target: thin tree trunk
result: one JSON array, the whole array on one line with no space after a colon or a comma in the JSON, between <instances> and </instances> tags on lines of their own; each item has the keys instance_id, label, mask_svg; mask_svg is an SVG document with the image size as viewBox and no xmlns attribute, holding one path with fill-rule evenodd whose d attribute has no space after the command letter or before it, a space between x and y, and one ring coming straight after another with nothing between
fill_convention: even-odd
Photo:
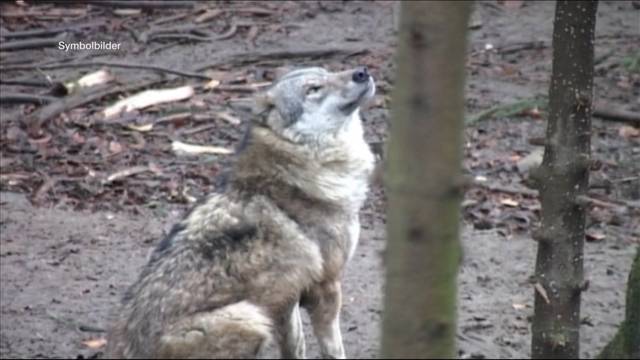
<instances>
[{"instance_id":1,"label":"thin tree trunk","mask_svg":"<svg viewBox=\"0 0 640 360\"><path fill-rule=\"evenodd\" d=\"M471 4L467 2L402 2L397 74L393 105L393 115L385 180L388 193L388 241L386 259L387 266L383 328L382 355L386 358L455 358L456 308L456 278L460 259L459 230L459 206L461 195L460 168L461 170L466 36Z\"/></svg>"},{"instance_id":2,"label":"thin tree trunk","mask_svg":"<svg viewBox=\"0 0 640 360\"><path fill-rule=\"evenodd\" d=\"M539 190L542 207L542 227L534 233L534 239L538 241L538 249L535 272L535 313L532 325L532 358L578 358L581 292L585 287L583 279L583 253L586 207L584 202L580 201L588 188L591 125L595 19L597 1L558 1L556 9L553 36L553 68L549 95L550 103L545 152L542 165L532 176Z\"/></svg>"},{"instance_id":3,"label":"thin tree trunk","mask_svg":"<svg viewBox=\"0 0 640 360\"><path fill-rule=\"evenodd\" d=\"M625 318L622 323L616 335L611 341L603 350L599 357L602 359L640 359L640 248L639 246L629 276L627 285Z\"/></svg>"}]
</instances>

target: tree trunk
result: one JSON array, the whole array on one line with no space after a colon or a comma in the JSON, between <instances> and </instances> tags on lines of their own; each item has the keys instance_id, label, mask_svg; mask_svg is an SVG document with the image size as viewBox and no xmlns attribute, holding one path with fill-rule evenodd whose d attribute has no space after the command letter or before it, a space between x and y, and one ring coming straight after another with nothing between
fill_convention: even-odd
<instances>
[{"instance_id":1,"label":"tree trunk","mask_svg":"<svg viewBox=\"0 0 640 360\"><path fill-rule=\"evenodd\" d=\"M617 333L610 343L607 345L599 356L602 359L640 359L640 248L639 246L629 276L627 286L625 317Z\"/></svg>"},{"instance_id":2,"label":"tree trunk","mask_svg":"<svg viewBox=\"0 0 640 360\"><path fill-rule=\"evenodd\" d=\"M549 98L549 116L546 134L546 145L542 166L531 175L539 190L542 207L542 227L532 236L539 242L535 272L535 313L532 325L532 358L578 358L581 292L585 287L583 279L583 256L586 204L582 199L588 188L591 125L595 19L597 1L558 1L556 9L553 34L553 66Z\"/></svg>"},{"instance_id":3,"label":"tree trunk","mask_svg":"<svg viewBox=\"0 0 640 360\"><path fill-rule=\"evenodd\" d=\"M459 230L459 207L462 185L461 177L462 142L467 24L471 6L469 2L402 2L396 84L393 100L393 113L385 178L388 197L388 242L386 256L387 265L383 327L382 354L385 358L451 358L455 356L456 311L456 279L460 259Z\"/></svg>"}]
</instances>

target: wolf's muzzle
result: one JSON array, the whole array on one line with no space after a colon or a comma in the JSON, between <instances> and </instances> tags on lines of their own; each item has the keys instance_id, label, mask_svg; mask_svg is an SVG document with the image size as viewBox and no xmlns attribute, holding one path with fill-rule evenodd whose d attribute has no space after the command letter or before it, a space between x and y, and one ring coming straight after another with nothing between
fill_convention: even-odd
<instances>
[{"instance_id":1,"label":"wolf's muzzle","mask_svg":"<svg viewBox=\"0 0 640 360\"><path fill-rule=\"evenodd\" d=\"M356 83L364 83L368 81L370 77L367 67L365 66L366 67L361 67L355 70L352 76L352 80Z\"/></svg>"}]
</instances>

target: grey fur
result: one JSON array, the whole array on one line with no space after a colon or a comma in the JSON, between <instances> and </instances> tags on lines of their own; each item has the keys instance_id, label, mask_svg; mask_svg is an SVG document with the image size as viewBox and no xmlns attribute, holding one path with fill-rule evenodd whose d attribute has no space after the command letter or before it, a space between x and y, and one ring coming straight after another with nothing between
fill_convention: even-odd
<instances>
[{"instance_id":1,"label":"grey fur","mask_svg":"<svg viewBox=\"0 0 640 360\"><path fill-rule=\"evenodd\" d=\"M358 107L374 93L375 83L356 84L351 79L352 70L333 74L317 67L290 72L258 99L258 112L263 116L250 129L244 146L231 166L225 188L210 195L193 208L156 247L138 279L126 292L109 334L106 356L132 358L177 358L181 357L248 358L257 356L268 341L277 341L285 357L304 357L305 348L298 302L309 311L323 357L345 357L338 321L341 302L340 278L343 267L352 254L359 235L358 212L366 196L369 179L373 168L373 156L364 140ZM345 112L339 107L356 102L355 110Z\"/></svg>"}]
</instances>

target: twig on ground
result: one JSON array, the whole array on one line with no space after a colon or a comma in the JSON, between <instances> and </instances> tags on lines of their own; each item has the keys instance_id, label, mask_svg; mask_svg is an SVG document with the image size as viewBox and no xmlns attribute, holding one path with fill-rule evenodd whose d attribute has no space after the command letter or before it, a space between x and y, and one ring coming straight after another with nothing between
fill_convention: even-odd
<instances>
[{"instance_id":1,"label":"twig on ground","mask_svg":"<svg viewBox=\"0 0 640 360\"><path fill-rule=\"evenodd\" d=\"M152 26L155 26L175 21L180 20L190 15L191 14L187 12L162 18L161 18L151 23Z\"/></svg>"},{"instance_id":2,"label":"twig on ground","mask_svg":"<svg viewBox=\"0 0 640 360\"><path fill-rule=\"evenodd\" d=\"M108 184L120 179L145 172L152 171L151 167L147 166L134 166L132 167L117 171L106 177L102 182L104 184Z\"/></svg>"},{"instance_id":3,"label":"twig on ground","mask_svg":"<svg viewBox=\"0 0 640 360\"><path fill-rule=\"evenodd\" d=\"M179 133L181 136L186 135L192 135L209 130L215 128L219 126L218 124L208 124L204 125L193 128L180 131Z\"/></svg>"},{"instance_id":4,"label":"twig on ground","mask_svg":"<svg viewBox=\"0 0 640 360\"><path fill-rule=\"evenodd\" d=\"M233 23L227 31L219 35L215 35L203 30L207 26L195 26L191 25L187 26L183 26L167 29L152 29L140 37L145 42L157 40L183 40L207 42L208 41L215 41L227 39L232 37L237 33L238 25ZM186 32L188 33L179 33L180 31Z\"/></svg>"},{"instance_id":5,"label":"twig on ground","mask_svg":"<svg viewBox=\"0 0 640 360\"><path fill-rule=\"evenodd\" d=\"M225 155L233 153L233 151L229 149L221 147L213 146L209 146L197 145L189 144L178 141L173 141L171 145L173 152L177 155L189 155L212 154Z\"/></svg>"},{"instance_id":6,"label":"twig on ground","mask_svg":"<svg viewBox=\"0 0 640 360\"><path fill-rule=\"evenodd\" d=\"M201 23L206 22L218 16L223 13L223 11L219 9L208 9L202 14L197 17L194 21L196 23Z\"/></svg>"},{"instance_id":7,"label":"twig on ground","mask_svg":"<svg viewBox=\"0 0 640 360\"><path fill-rule=\"evenodd\" d=\"M42 95L36 95L20 93L5 93L3 92L0 96L0 103L4 104L11 103L16 104L25 103L46 104L58 100L58 98L52 96Z\"/></svg>"},{"instance_id":8,"label":"twig on ground","mask_svg":"<svg viewBox=\"0 0 640 360\"><path fill-rule=\"evenodd\" d=\"M210 38L196 35L192 34L181 34L175 33L171 34L169 33L167 34L160 34L154 35L147 40L147 42L151 41L166 40L175 40L182 41L180 40L186 41L207 42L213 40Z\"/></svg>"},{"instance_id":9,"label":"twig on ground","mask_svg":"<svg viewBox=\"0 0 640 360\"><path fill-rule=\"evenodd\" d=\"M33 39L19 40L4 42L0 44L0 51L10 51L32 49L36 49L50 47L55 46L62 40L62 36L57 38Z\"/></svg>"}]
</instances>

